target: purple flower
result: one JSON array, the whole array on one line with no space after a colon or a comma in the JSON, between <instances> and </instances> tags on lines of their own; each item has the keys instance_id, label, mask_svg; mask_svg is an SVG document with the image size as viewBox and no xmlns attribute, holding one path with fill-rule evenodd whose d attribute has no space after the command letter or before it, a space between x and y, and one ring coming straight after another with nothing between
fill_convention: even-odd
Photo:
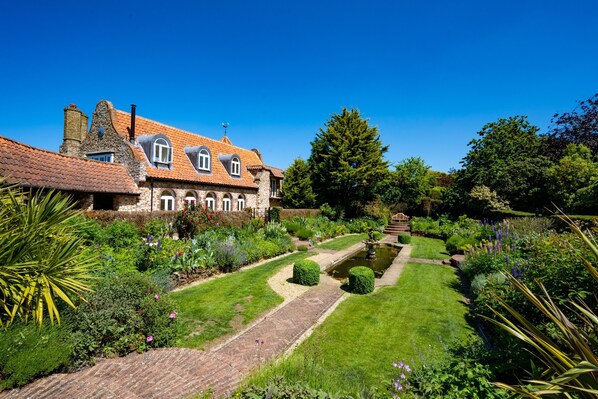
<instances>
[{"instance_id":1,"label":"purple flower","mask_svg":"<svg viewBox=\"0 0 598 399\"><path fill-rule=\"evenodd\" d=\"M159 299L159 295L157 294L155 294L154 297L155 300L158 300Z\"/></svg>"},{"instance_id":2,"label":"purple flower","mask_svg":"<svg viewBox=\"0 0 598 399\"><path fill-rule=\"evenodd\" d=\"M148 341L148 343L153 341L153 336L149 335L151 336L147 336L146 341L147 343Z\"/></svg>"},{"instance_id":3,"label":"purple flower","mask_svg":"<svg viewBox=\"0 0 598 399\"><path fill-rule=\"evenodd\" d=\"M177 314L177 312L175 311L171 313L170 312L169 318L172 319L176 318Z\"/></svg>"}]
</instances>

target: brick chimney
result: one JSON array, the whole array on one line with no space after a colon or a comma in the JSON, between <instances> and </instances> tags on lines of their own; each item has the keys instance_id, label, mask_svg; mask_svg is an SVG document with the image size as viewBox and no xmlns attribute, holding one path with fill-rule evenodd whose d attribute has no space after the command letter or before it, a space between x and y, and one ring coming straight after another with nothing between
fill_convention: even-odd
<instances>
[{"instance_id":1,"label":"brick chimney","mask_svg":"<svg viewBox=\"0 0 598 399\"><path fill-rule=\"evenodd\" d=\"M87 137L88 116L81 111L75 104L71 104L64 109L64 130L63 143L60 147L60 153L76 156L82 156L81 151L81 143Z\"/></svg>"}]
</instances>

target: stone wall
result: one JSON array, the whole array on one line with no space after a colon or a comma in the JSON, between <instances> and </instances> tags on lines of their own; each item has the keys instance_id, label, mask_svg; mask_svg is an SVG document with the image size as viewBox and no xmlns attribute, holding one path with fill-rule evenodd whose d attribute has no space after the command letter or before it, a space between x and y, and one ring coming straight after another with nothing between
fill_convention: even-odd
<instances>
[{"instance_id":1,"label":"stone wall","mask_svg":"<svg viewBox=\"0 0 598 399\"><path fill-rule=\"evenodd\" d=\"M270 207L270 172L267 170L261 170L256 173L254 182L258 185L258 191L257 198L256 209L261 210L266 209Z\"/></svg>"},{"instance_id":2,"label":"stone wall","mask_svg":"<svg viewBox=\"0 0 598 399\"><path fill-rule=\"evenodd\" d=\"M138 210L139 200L139 196L131 195L116 195L114 198L114 210L121 211L130 212Z\"/></svg>"},{"instance_id":3,"label":"stone wall","mask_svg":"<svg viewBox=\"0 0 598 399\"><path fill-rule=\"evenodd\" d=\"M200 184L171 182L157 181L139 183L139 188L141 192L136 210L141 211L160 211L160 197L164 191L169 191L175 198L175 210L180 210L184 208L184 200L188 193L193 193L197 199L197 204L203 206L207 195L212 192L215 197L217 211L222 211L222 201L225 194L229 194L231 198L231 211L237 210L238 196L243 194L245 201L245 207L256 208L257 194L256 190L240 188L211 186Z\"/></svg>"},{"instance_id":4,"label":"stone wall","mask_svg":"<svg viewBox=\"0 0 598 399\"><path fill-rule=\"evenodd\" d=\"M81 145L81 152L82 156L89 153L102 152L112 152L114 156L113 162L123 164L135 182L145 181L145 163L137 159L134 153L133 144L129 143L128 139L118 134L113 125L110 110L113 107L106 101L102 99L97 105L95 110L92 115L92 120L89 132Z\"/></svg>"}]
</instances>

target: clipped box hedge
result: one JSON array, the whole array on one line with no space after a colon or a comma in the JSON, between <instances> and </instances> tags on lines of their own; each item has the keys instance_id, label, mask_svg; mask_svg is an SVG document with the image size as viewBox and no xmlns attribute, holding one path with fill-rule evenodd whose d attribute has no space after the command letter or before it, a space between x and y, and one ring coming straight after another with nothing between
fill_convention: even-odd
<instances>
[{"instance_id":1,"label":"clipped box hedge","mask_svg":"<svg viewBox=\"0 0 598 399\"><path fill-rule=\"evenodd\" d=\"M374 286L375 276L373 270L367 267L363 266L357 266L349 269L349 288L350 292L358 294L365 294L370 293L374 291Z\"/></svg>"},{"instance_id":2,"label":"clipped box hedge","mask_svg":"<svg viewBox=\"0 0 598 399\"><path fill-rule=\"evenodd\" d=\"M318 284L320 280L320 266L314 261L308 259L304 259L296 262L293 268L293 282L297 284L308 286L313 286Z\"/></svg>"},{"instance_id":3,"label":"clipped box hedge","mask_svg":"<svg viewBox=\"0 0 598 399\"><path fill-rule=\"evenodd\" d=\"M403 234L399 234L397 238L398 243L403 244L410 244L411 242L411 235L402 233Z\"/></svg>"}]
</instances>

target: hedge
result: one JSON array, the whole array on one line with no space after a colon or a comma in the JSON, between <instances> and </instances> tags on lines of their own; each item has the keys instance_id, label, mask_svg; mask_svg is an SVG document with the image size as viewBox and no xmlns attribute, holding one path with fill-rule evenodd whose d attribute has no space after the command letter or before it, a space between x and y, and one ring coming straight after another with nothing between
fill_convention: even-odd
<instances>
[{"instance_id":1,"label":"hedge","mask_svg":"<svg viewBox=\"0 0 598 399\"><path fill-rule=\"evenodd\" d=\"M293 268L293 282L297 284L308 286L313 286L318 284L320 279L320 268L318 264L314 261L308 259L304 259L296 262Z\"/></svg>"},{"instance_id":2,"label":"hedge","mask_svg":"<svg viewBox=\"0 0 598 399\"><path fill-rule=\"evenodd\" d=\"M361 294L365 294L370 293L374 291L374 286L375 276L373 270L367 267L363 266L357 266L349 269L349 289L352 293Z\"/></svg>"},{"instance_id":3,"label":"hedge","mask_svg":"<svg viewBox=\"0 0 598 399\"><path fill-rule=\"evenodd\" d=\"M404 234L399 234L397 238L398 243L405 244L410 244L411 242L411 236L408 234L406 234L402 233Z\"/></svg>"}]
</instances>

